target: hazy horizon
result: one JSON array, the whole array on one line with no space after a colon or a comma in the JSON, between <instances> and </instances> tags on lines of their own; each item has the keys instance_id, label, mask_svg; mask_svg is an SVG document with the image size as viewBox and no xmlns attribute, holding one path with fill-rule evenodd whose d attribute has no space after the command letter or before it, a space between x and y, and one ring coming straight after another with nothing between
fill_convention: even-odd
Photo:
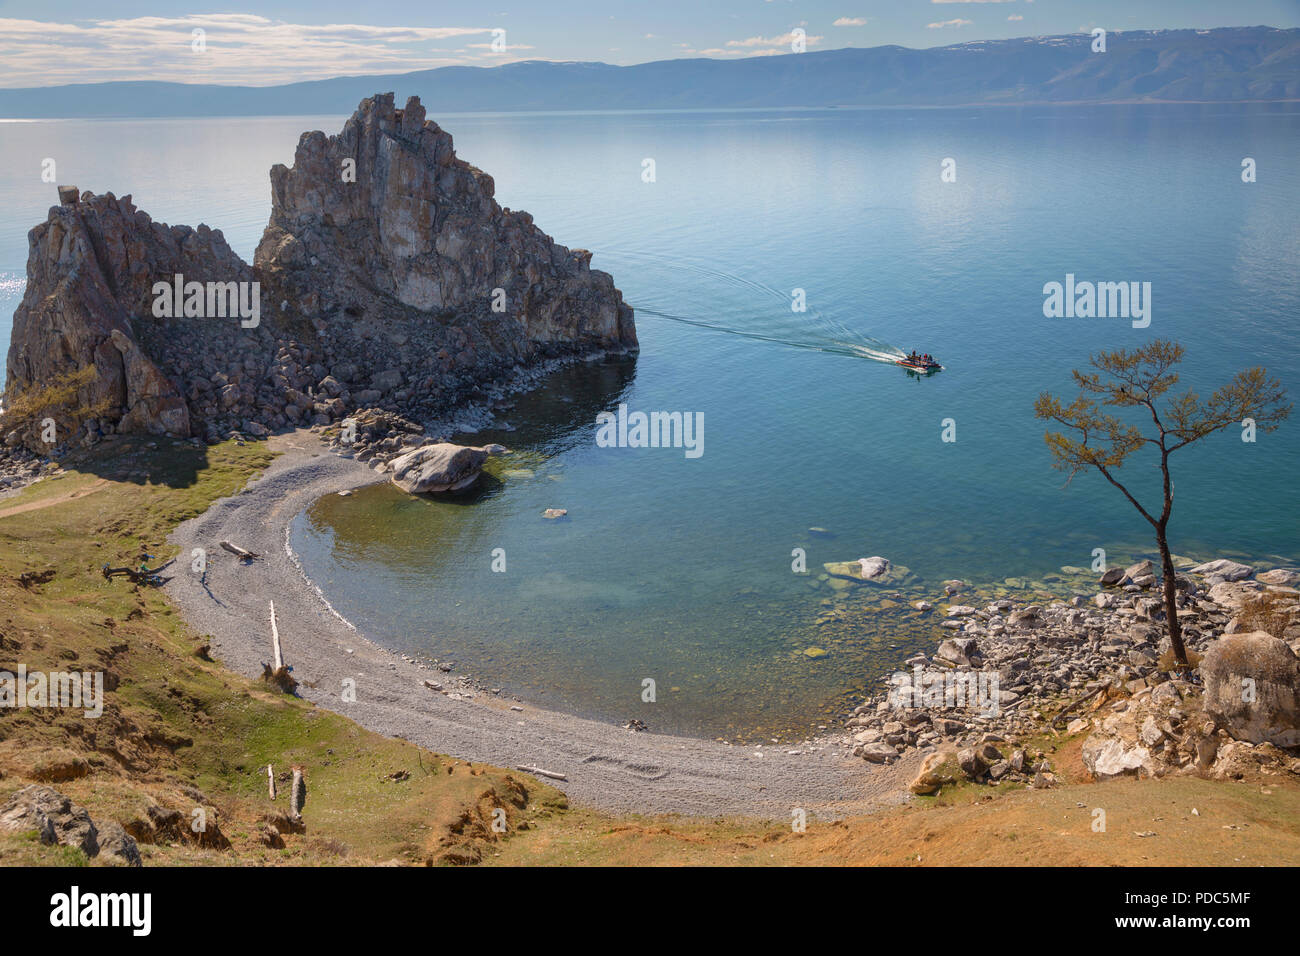
<instances>
[{"instance_id":1,"label":"hazy horizon","mask_svg":"<svg viewBox=\"0 0 1300 956\"><path fill-rule=\"evenodd\" d=\"M1084 11L1043 0L906 0L884 6L859 0L817 0L784 4L720 0L706 8L681 0L668 0L648 10L629 4L564 0L546 8L485 13L471 2L441 3L435 11L412 14L403 4L383 1L367 4L361 24L354 5L332 0L311 3L289 0L256 5L237 3L217 13L179 13L155 0L133 0L118 5L113 19L102 17L101 8L84 0L14 0L0 20L0 88L13 89L122 81L149 81L257 87L336 77L403 74L445 66L491 66L530 61L630 66L676 59L736 60L789 53L796 39L809 52L894 46L923 50L974 42L1081 34L1099 27L1116 34L1146 31L1266 26L1281 29L1300 27L1300 5L1284 0L1241 0L1227 8L1210 0L1157 0L1136 11L1123 0L1097 0Z\"/></svg>"}]
</instances>

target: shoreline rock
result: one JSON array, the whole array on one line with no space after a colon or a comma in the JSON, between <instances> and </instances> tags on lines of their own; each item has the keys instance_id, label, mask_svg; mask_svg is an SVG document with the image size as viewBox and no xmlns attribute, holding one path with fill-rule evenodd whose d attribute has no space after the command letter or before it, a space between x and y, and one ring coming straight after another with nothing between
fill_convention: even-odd
<instances>
[{"instance_id":1,"label":"shoreline rock","mask_svg":"<svg viewBox=\"0 0 1300 956\"><path fill-rule=\"evenodd\" d=\"M1001 599L948 606L946 618L935 621L937 648L932 655L913 655L886 680L888 692L868 697L846 722L857 756L872 762L889 762L915 751L927 756L912 792L932 793L941 785L928 774L945 753L962 768L964 778L986 783L1010 780L1043 787L1052 783L1051 769L1017 751L1007 757L997 747L1048 732L1050 714L1091 694L1088 708L1075 711L1066 733L1089 733L1083 752L1084 765L1098 779L1134 773L1151 776L1184 771L1222 778L1253 771L1300 773L1300 593L1280 582L1292 580L1286 569L1261 574L1277 584L1263 584L1241 577L1242 564L1209 561L1179 578L1178 611L1189 651L1200 656L1200 683L1191 684L1159 671L1159 660L1167 651L1163 602L1146 594L1160 585L1148 561L1103 577L1103 585L1128 582L1122 592L1100 591L1091 602L1082 595L1042 606ZM1243 597L1267 592L1282 597L1285 640L1264 633L1236 634ZM945 702L945 681L973 691L983 685L983 700L955 693ZM1254 680L1254 699L1242 702L1243 677ZM946 597L960 590L945 582Z\"/></svg>"}]
</instances>

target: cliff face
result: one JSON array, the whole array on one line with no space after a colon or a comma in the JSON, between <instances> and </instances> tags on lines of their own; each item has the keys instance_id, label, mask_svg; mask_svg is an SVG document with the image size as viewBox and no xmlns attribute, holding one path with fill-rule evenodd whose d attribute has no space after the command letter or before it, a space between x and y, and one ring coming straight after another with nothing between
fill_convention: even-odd
<instances>
[{"instance_id":1,"label":"cliff face","mask_svg":"<svg viewBox=\"0 0 1300 956\"><path fill-rule=\"evenodd\" d=\"M256 434L290 425L336 421L357 408L371 405L419 419L441 414L468 395L501 381L517 367L549 357L636 349L633 315L607 273L589 269L590 253L555 245L524 212L504 210L494 201L492 178L455 157L450 136L426 119L417 98L395 110L391 94L366 99L338 136L304 133L292 167L271 170L273 211L251 267L233 253L218 230L155 223L125 197L68 194L29 235L28 285L14 321L6 374L10 399L91 364L96 372L79 397L87 408L104 402L110 410L75 437L87 442L114 430L219 439L233 429ZM213 307L212 285L239 287L256 306L254 321ZM6 442L48 452L32 422L5 435ZM178 274L188 290L160 316L156 283L173 285ZM206 285L189 310L188 283Z\"/></svg>"}]
</instances>

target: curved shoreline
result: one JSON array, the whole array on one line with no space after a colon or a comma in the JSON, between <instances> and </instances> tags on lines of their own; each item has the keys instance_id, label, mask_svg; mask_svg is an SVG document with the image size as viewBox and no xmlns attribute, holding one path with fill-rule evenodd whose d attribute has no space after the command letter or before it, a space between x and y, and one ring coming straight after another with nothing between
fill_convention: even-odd
<instances>
[{"instance_id":1,"label":"curved shoreline","mask_svg":"<svg viewBox=\"0 0 1300 956\"><path fill-rule=\"evenodd\" d=\"M762 816L788 821L795 807L817 817L831 818L903 802L917 761L904 760L887 767L852 757L847 734L824 736L794 747L735 746L708 740L626 730L610 724L549 710L485 695L462 700L432 691L422 683L441 674L374 644L341 616L308 578L288 545L287 526L296 514L323 495L383 480L366 465L334 454L312 432L300 430L268 441L281 455L240 493L214 502L205 513L181 524L168 540L186 554L199 546L209 553L206 578L182 572L165 589L192 627L211 636L212 649L226 667L256 679L270 656L269 601L275 602L279 636L304 698L384 735L402 737L437 752L511 768L527 764L567 775L567 782L550 781L576 803L616 812ZM230 540L262 556L247 566L219 548L220 540ZM354 679L356 702L342 700L343 680Z\"/></svg>"}]
</instances>

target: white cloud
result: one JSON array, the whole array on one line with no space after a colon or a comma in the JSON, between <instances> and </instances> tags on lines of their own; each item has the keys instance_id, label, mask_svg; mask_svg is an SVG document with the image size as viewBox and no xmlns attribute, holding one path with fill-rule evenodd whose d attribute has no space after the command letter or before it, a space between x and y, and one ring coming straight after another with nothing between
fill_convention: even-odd
<instances>
[{"instance_id":1,"label":"white cloud","mask_svg":"<svg viewBox=\"0 0 1300 956\"><path fill-rule=\"evenodd\" d=\"M1008 16L1007 21L1021 21L1025 18L1021 15L1013 14Z\"/></svg>"},{"instance_id":2,"label":"white cloud","mask_svg":"<svg viewBox=\"0 0 1300 956\"><path fill-rule=\"evenodd\" d=\"M866 25L868 19L861 17L840 17L833 22L833 26L839 27L860 26Z\"/></svg>"},{"instance_id":3,"label":"white cloud","mask_svg":"<svg viewBox=\"0 0 1300 956\"><path fill-rule=\"evenodd\" d=\"M971 25L972 21L967 19L957 18L945 21L938 21L927 24L927 29L939 29L949 27L959 27Z\"/></svg>"},{"instance_id":4,"label":"white cloud","mask_svg":"<svg viewBox=\"0 0 1300 956\"><path fill-rule=\"evenodd\" d=\"M490 26L376 26L361 24L297 24L250 14L206 14L84 20L69 24L0 17L0 86L7 87L113 80L153 80L251 85L266 85L349 74L396 73L447 65L501 61L501 54L490 54L490 44L469 44L474 53L438 47L439 42L462 37L490 35ZM191 46L194 30L203 30L206 50L197 53ZM529 50L530 46L508 42L510 49Z\"/></svg>"},{"instance_id":5,"label":"white cloud","mask_svg":"<svg viewBox=\"0 0 1300 956\"><path fill-rule=\"evenodd\" d=\"M743 40L730 40L726 42L726 47L778 47L783 46L788 47L795 39L793 32L784 35L767 38L760 36L749 37ZM824 39L825 37L808 35L804 41L810 46Z\"/></svg>"}]
</instances>

